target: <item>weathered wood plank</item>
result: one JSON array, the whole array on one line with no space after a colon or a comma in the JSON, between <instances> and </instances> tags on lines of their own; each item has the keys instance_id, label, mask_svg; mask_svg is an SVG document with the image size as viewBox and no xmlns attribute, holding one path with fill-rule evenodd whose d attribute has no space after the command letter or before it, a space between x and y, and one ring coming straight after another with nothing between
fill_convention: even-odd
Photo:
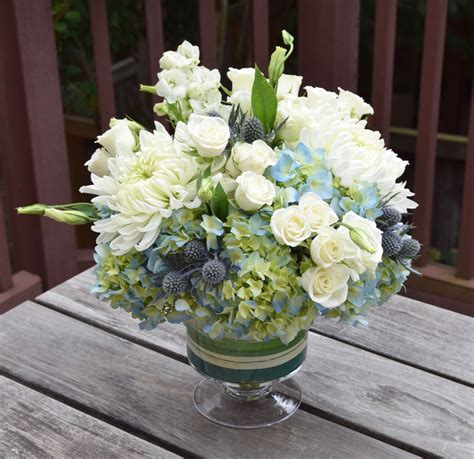
<instances>
[{"instance_id":1,"label":"weathered wood plank","mask_svg":"<svg viewBox=\"0 0 474 459\"><path fill-rule=\"evenodd\" d=\"M306 403L317 410L321 410L341 422L349 423L390 441L411 445L434 454L440 454L446 448L460 454L470 448L469 426L465 422L474 408L467 409L465 404L471 395L470 388L343 343L321 336L313 335L308 357L299 379L307 398ZM109 306L98 301L83 291L91 281L91 273L84 273L66 284L42 295L40 299L59 309L154 349L167 349L173 353L185 356L184 345L185 333L183 328L166 324L151 332L145 333L139 331L135 321L121 311L114 311ZM438 427L444 424L451 427L442 431ZM387 332L382 328L379 333L383 337ZM432 345L430 340L426 339L427 348ZM420 334L425 327L420 324Z\"/></svg>"},{"instance_id":2,"label":"weathered wood plank","mask_svg":"<svg viewBox=\"0 0 474 459\"><path fill-rule=\"evenodd\" d=\"M468 384L474 384L474 361L472 354L474 347L474 322L471 318L397 295L386 304L371 311L368 327L350 327L327 320L317 320L313 329L323 334L425 370L437 374ZM92 270L88 270L37 297L39 301L49 304L62 311L69 312L107 326L117 331L125 331L128 335L151 344L156 343L157 337L163 341L163 346L175 353L181 352L182 339L176 337L176 327L170 326L146 333L140 331L133 320L129 322L123 312L114 310L107 304L102 303L89 293L90 288L94 281ZM170 332L164 333L165 328Z\"/></svg>"},{"instance_id":3,"label":"weathered wood plank","mask_svg":"<svg viewBox=\"0 0 474 459\"><path fill-rule=\"evenodd\" d=\"M2 349L0 360L0 370L27 383L43 388L99 412L110 419L117 419L140 430L147 436L171 443L188 452L209 457L276 457L308 457L402 457L409 454L375 439L303 411L300 411L285 423L265 429L245 431L228 429L215 425L201 417L193 407L192 396L194 385L201 379L190 366L31 302L27 302L1 317L0 345Z\"/></svg>"},{"instance_id":4,"label":"weathered wood plank","mask_svg":"<svg viewBox=\"0 0 474 459\"><path fill-rule=\"evenodd\" d=\"M0 376L0 404L2 408L0 412L0 456L8 459L29 457L54 458L71 458L75 457L90 458L165 458L180 457L173 453L112 426L53 399L4 377Z\"/></svg>"}]
</instances>

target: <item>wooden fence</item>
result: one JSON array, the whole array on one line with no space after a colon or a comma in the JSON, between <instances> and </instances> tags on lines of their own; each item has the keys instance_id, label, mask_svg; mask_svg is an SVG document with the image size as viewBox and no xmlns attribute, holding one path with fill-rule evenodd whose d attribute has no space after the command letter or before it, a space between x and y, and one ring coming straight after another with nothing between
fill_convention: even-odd
<instances>
[{"instance_id":1,"label":"wooden fence","mask_svg":"<svg viewBox=\"0 0 474 459\"><path fill-rule=\"evenodd\" d=\"M74 229L43 219L15 215L14 207L33 202L59 203L70 201L69 168L65 142L64 127L50 0L3 0L0 18L0 156L6 191L3 211L0 201L0 310L36 294L41 287L49 288L77 273L81 264L91 253L76 249ZM428 259L431 232L437 134L444 46L447 17L447 0L427 0L419 102L414 191L420 206L414 213L415 235L424 246L418 263L425 276L423 280L414 280L412 294L422 299L437 303L447 307L472 314L474 265L474 91L471 97L471 109L457 269L430 263ZM360 0L298 0L298 69L306 83L334 90L339 86L352 90L357 90ZM370 127L380 131L389 142L397 7L397 0L376 0L372 100L375 111ZM102 130L107 128L109 119L115 112L106 6L106 0L89 0L90 26L93 43L100 125ZM160 0L144 0L150 79L154 82L158 68L158 60L164 49L163 19ZM198 4L202 63L213 68L217 64L216 0L195 0ZM265 67L269 54L269 0L252 0L253 56L259 66ZM9 238L6 237L5 218L9 224Z\"/></svg>"}]
</instances>

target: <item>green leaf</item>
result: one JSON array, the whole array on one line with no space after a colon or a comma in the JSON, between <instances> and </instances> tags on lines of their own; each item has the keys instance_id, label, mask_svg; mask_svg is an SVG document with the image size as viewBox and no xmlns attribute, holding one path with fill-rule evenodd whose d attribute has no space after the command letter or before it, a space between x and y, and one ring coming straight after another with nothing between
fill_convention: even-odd
<instances>
[{"instance_id":1,"label":"green leaf","mask_svg":"<svg viewBox=\"0 0 474 459\"><path fill-rule=\"evenodd\" d=\"M216 187L213 195L210 202L211 210L214 215L219 218L222 222L226 221L229 211L229 207L228 200L227 196L221 184L219 182Z\"/></svg>"},{"instance_id":2,"label":"green leaf","mask_svg":"<svg viewBox=\"0 0 474 459\"><path fill-rule=\"evenodd\" d=\"M252 87L251 100L252 109L254 116L258 118L262 123L267 133L272 130L276 119L277 111L277 100L275 92L272 86L266 79L256 65L255 70L255 79Z\"/></svg>"}]
</instances>

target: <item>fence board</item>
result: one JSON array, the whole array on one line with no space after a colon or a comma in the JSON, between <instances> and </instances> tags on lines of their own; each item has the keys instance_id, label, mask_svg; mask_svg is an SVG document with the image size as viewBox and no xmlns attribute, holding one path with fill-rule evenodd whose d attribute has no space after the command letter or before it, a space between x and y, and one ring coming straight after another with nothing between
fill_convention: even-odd
<instances>
[{"instance_id":1,"label":"fence board","mask_svg":"<svg viewBox=\"0 0 474 459\"><path fill-rule=\"evenodd\" d=\"M217 38L216 21L215 0L199 0L199 15L200 37L200 42L201 62L206 66L210 68L215 68L217 65Z\"/></svg>"},{"instance_id":2,"label":"fence board","mask_svg":"<svg viewBox=\"0 0 474 459\"><path fill-rule=\"evenodd\" d=\"M376 10L374 44L374 53L372 87L372 104L374 108L374 114L371 119L371 127L380 131L387 145L389 144L389 133L391 114L394 58L397 8L397 0L378 0L376 3Z\"/></svg>"},{"instance_id":3,"label":"fence board","mask_svg":"<svg viewBox=\"0 0 474 459\"><path fill-rule=\"evenodd\" d=\"M149 68L149 76L150 80L149 84L154 84L157 79L157 74L159 70L159 60L165 50L164 47L163 20L161 4L161 0L145 0L145 14Z\"/></svg>"},{"instance_id":4,"label":"fence board","mask_svg":"<svg viewBox=\"0 0 474 459\"><path fill-rule=\"evenodd\" d=\"M416 145L415 174L415 184L414 188L419 206L415 211L413 222L416 227L414 231L414 237L420 241L422 245L420 256L417 260L417 265L423 266L427 264L431 237L432 210L433 204L435 172L437 143L436 138L438 127L442 72L447 12L447 0L431 0L426 3L426 9L424 39L420 93L420 99L418 111L418 133Z\"/></svg>"},{"instance_id":5,"label":"fence board","mask_svg":"<svg viewBox=\"0 0 474 459\"><path fill-rule=\"evenodd\" d=\"M253 16L253 51L254 61L262 71L266 70L269 59L269 4L268 0L253 0L252 4L253 10L252 12Z\"/></svg>"},{"instance_id":6,"label":"fence board","mask_svg":"<svg viewBox=\"0 0 474 459\"><path fill-rule=\"evenodd\" d=\"M461 277L469 279L474 277L474 198L473 200L474 192L474 77L473 79L471 93L471 101L469 131L469 139L466 156L464 182L463 201L462 213L460 226L459 247L459 258L457 268L457 275Z\"/></svg>"},{"instance_id":7,"label":"fence board","mask_svg":"<svg viewBox=\"0 0 474 459\"><path fill-rule=\"evenodd\" d=\"M49 203L70 202L71 198L58 71L50 1L42 0L31 2L24 0L9 0L2 3L2 13L0 17L0 44L5 92L2 105L7 111L7 125L0 127L6 140L2 160L8 192L8 205L12 227L12 237L15 253L14 272L22 269L40 274L47 286L51 287L77 273L77 265L74 255L75 244L74 229L48 220L15 215L14 207L37 201Z\"/></svg>"},{"instance_id":8,"label":"fence board","mask_svg":"<svg viewBox=\"0 0 474 459\"><path fill-rule=\"evenodd\" d=\"M107 130L110 118L115 115L115 106L109 40L106 0L89 0L90 21L93 44L94 59L95 67L99 114L99 121L101 130Z\"/></svg>"},{"instance_id":9,"label":"fence board","mask_svg":"<svg viewBox=\"0 0 474 459\"><path fill-rule=\"evenodd\" d=\"M298 73L304 77L306 84L321 86L328 90L336 90L338 86L356 92L357 88L360 0L298 0Z\"/></svg>"},{"instance_id":10,"label":"fence board","mask_svg":"<svg viewBox=\"0 0 474 459\"><path fill-rule=\"evenodd\" d=\"M12 274L11 265L7 240L6 228L4 220L3 207L2 202L0 202L0 292L3 292L12 287Z\"/></svg>"}]
</instances>

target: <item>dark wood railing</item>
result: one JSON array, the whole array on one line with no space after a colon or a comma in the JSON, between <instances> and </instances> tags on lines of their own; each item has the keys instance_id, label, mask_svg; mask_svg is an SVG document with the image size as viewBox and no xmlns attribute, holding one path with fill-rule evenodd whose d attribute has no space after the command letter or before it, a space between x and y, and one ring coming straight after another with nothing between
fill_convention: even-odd
<instances>
[{"instance_id":1,"label":"dark wood railing","mask_svg":"<svg viewBox=\"0 0 474 459\"><path fill-rule=\"evenodd\" d=\"M32 202L68 202L71 197L58 73L50 0L4 0L0 17L0 120L0 157L7 195L5 211L9 226L9 247L2 212L0 219L0 307L34 294L39 287L39 274L45 287L49 288L73 275L90 260L90 251L77 250L72 228L34 217L16 216L13 208ZM412 281L412 294L435 304L441 295L451 299L443 305L465 312L473 302L474 274L474 199L474 92L471 96L471 108L458 262L457 269L430 263L428 259L432 221L432 211L443 56L447 15L447 0L427 0L415 164L415 190L420 207L414 211L415 235L424 245L418 263L426 278ZM308 84L334 89L339 86L355 91L357 87L360 1L298 0L298 70ZM388 143L390 139L397 0L376 0L372 98L375 114L371 121L371 127L380 131ZM93 43L99 111L99 129L107 129L109 118L115 114L115 106L106 9L106 0L89 0L90 26ZM144 0L145 23L148 44L149 74L151 82L156 79L159 58L164 50L163 15L160 0ZM218 65L216 0L197 0L202 63L210 67ZM258 65L264 68L269 57L269 0L252 0L253 56ZM27 283L22 276L23 286L18 285L18 272L32 276ZM18 297L19 289L25 293Z\"/></svg>"}]
</instances>

